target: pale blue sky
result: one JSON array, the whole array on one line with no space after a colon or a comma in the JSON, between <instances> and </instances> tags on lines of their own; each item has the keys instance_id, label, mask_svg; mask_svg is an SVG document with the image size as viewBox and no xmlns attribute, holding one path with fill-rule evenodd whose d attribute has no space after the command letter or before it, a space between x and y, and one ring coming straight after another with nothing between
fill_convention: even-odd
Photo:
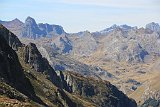
<instances>
[{"instance_id":1,"label":"pale blue sky","mask_svg":"<svg viewBox=\"0 0 160 107\"><path fill-rule=\"evenodd\" d=\"M6 20L4 21L11 20L17 18L24 22L27 16L31 16L35 19L37 23L41 22L44 23L57 24L63 26L66 32L75 32L87 30L92 31L98 31L110 26L114 24L126 24L134 26L136 25L140 27L141 27L150 22L156 22L160 23L160 0L0 0L0 7L1 7L0 11L1 15L0 16L0 20Z\"/></svg>"}]
</instances>

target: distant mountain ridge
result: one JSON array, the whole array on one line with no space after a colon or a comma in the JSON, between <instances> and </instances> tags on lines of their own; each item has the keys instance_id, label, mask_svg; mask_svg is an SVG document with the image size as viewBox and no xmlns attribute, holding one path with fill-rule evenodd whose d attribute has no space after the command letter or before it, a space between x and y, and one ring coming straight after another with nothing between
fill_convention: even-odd
<instances>
[{"instance_id":1,"label":"distant mountain ridge","mask_svg":"<svg viewBox=\"0 0 160 107\"><path fill-rule=\"evenodd\" d=\"M21 36L34 39L41 37L51 37L55 35L67 34L66 33L61 25L57 25L45 23L36 23L35 19L29 16L28 16L25 21L25 23L16 18L14 20L10 21L4 21L0 20L1 25L2 24L9 29L14 33L19 36ZM137 26L131 27L133 26L125 25L127 24L119 25L114 24L110 27L106 28L103 30L95 32L92 32L92 34L97 35L106 35L114 30L118 29L122 29L123 31L127 31L133 29L137 29ZM147 24L146 24L145 28L149 29L156 32L159 32L160 28L160 27L159 23L152 22ZM83 32L83 31L76 33L73 33L79 35L83 34Z\"/></svg>"},{"instance_id":2,"label":"distant mountain ridge","mask_svg":"<svg viewBox=\"0 0 160 107\"><path fill-rule=\"evenodd\" d=\"M12 32L18 36L22 35L22 31L24 26L24 23L20 21L20 20L16 18L17 19L15 19L11 21L0 21L1 25L2 24L11 31L14 31Z\"/></svg>"},{"instance_id":3,"label":"distant mountain ridge","mask_svg":"<svg viewBox=\"0 0 160 107\"><path fill-rule=\"evenodd\" d=\"M73 57L92 57L94 53L98 52L99 51L101 55L99 57L101 56L101 59L104 59L118 61L136 62L136 61L140 62L144 62L145 58L145 56L150 55L154 53L158 55L160 54L160 51L158 47L160 45L159 42L159 35L158 31L154 31L148 28L145 29L143 28L130 27L126 26L128 28L122 28L115 26L112 30L106 33L102 32L100 32L95 35L95 33L91 33L86 31L75 34L69 34L65 36L61 36L53 38L51 43L55 45L56 49L60 49L59 53L64 54L68 53ZM66 50L64 49L69 49L68 52L61 50ZM62 41L62 38L68 41ZM61 37L61 40L57 39Z\"/></svg>"},{"instance_id":4,"label":"distant mountain ridge","mask_svg":"<svg viewBox=\"0 0 160 107\"><path fill-rule=\"evenodd\" d=\"M160 25L158 23L152 22L148 24L147 23L146 28L156 32L160 33Z\"/></svg>"},{"instance_id":5,"label":"distant mountain ridge","mask_svg":"<svg viewBox=\"0 0 160 107\"><path fill-rule=\"evenodd\" d=\"M1 25L2 24L10 30L16 35L20 37L23 37L35 39L42 37L51 37L55 35L58 35L65 34L65 31L62 29L64 28L58 25L51 25L46 23L46 24L41 23L37 24L35 20L32 17L28 16L25 21L25 23L22 22L18 19L17 18L11 21L0 21Z\"/></svg>"},{"instance_id":6,"label":"distant mountain ridge","mask_svg":"<svg viewBox=\"0 0 160 107\"><path fill-rule=\"evenodd\" d=\"M101 31L99 32L102 34L106 34L116 29L121 29L125 31L127 31L133 28L134 28L134 27L129 26L125 24L126 25L117 25L116 24L112 25L112 26Z\"/></svg>"},{"instance_id":7,"label":"distant mountain ridge","mask_svg":"<svg viewBox=\"0 0 160 107\"><path fill-rule=\"evenodd\" d=\"M48 45L52 49L60 54L70 55L72 57L76 59L83 58L95 59L94 56L98 60L106 60L119 61L117 62L123 61L132 63L133 62L145 62L147 57L147 61L150 56L159 55L160 53L160 49L158 48L160 45L159 35L160 29L160 25L157 23L153 22L146 25L146 28L141 28L133 27L123 24L125 25L114 25L98 32L93 32L85 31L77 33L66 33L61 26L57 25L41 24L43 23L37 24L36 22L33 18L29 17L28 16L24 24L17 19L14 20L9 22L5 22L1 21L2 24L12 31L18 35L20 34L19 38L20 37L25 38L37 39L41 37L48 37L51 41L44 44ZM95 56L98 52L99 53L98 57ZM22 33L17 33L17 31L19 32L20 31Z\"/></svg>"}]
</instances>

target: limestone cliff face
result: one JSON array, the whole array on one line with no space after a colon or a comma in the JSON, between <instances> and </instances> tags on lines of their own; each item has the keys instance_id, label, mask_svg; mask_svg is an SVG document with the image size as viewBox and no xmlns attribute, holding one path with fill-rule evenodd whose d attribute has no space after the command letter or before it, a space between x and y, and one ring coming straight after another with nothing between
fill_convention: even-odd
<instances>
[{"instance_id":1,"label":"limestone cliff face","mask_svg":"<svg viewBox=\"0 0 160 107\"><path fill-rule=\"evenodd\" d=\"M137 106L135 101L130 99L120 91L114 86L108 82L106 81L99 80L95 80L92 78L85 78L82 76L81 75L69 72L59 72L59 74L63 83L63 88L67 91L71 93L79 95L84 98L85 98L94 103L98 106L96 107L135 107Z\"/></svg>"},{"instance_id":2,"label":"limestone cliff face","mask_svg":"<svg viewBox=\"0 0 160 107\"><path fill-rule=\"evenodd\" d=\"M54 33L56 36L56 34L59 35L63 34L66 32L62 29L64 28L58 25L53 25L40 23L38 25L39 28L43 33L45 35L48 37L52 37Z\"/></svg>"},{"instance_id":3,"label":"limestone cliff face","mask_svg":"<svg viewBox=\"0 0 160 107\"><path fill-rule=\"evenodd\" d=\"M23 55L21 56L23 60L25 63L30 65L31 67L31 69L33 69L38 72L45 73L43 74L47 75L47 78L52 81L55 85L59 86L59 78L52 67L50 66L48 61L46 60L48 59L43 58L39 51L38 50L35 44L31 43L30 42L27 46L23 47L22 52Z\"/></svg>"},{"instance_id":4,"label":"limestone cliff face","mask_svg":"<svg viewBox=\"0 0 160 107\"><path fill-rule=\"evenodd\" d=\"M25 21L24 27L22 31L22 37L26 37L34 39L38 38L41 33L41 31L38 27L38 25L37 25L35 20L33 18L29 17L27 17L27 19Z\"/></svg>"},{"instance_id":5,"label":"limestone cliff face","mask_svg":"<svg viewBox=\"0 0 160 107\"><path fill-rule=\"evenodd\" d=\"M45 60L41 57L43 56L41 55L36 47L36 45L32 43L28 44L26 47L25 45L24 57L24 61L29 64L33 66L32 67L37 71L40 72L44 72L46 68L45 69L45 65L43 65L43 60Z\"/></svg>"}]
</instances>

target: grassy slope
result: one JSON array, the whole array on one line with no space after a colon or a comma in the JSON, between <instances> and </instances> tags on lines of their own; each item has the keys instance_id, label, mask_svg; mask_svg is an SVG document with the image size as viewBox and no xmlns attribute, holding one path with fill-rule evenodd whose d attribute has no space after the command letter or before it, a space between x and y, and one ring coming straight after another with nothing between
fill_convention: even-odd
<instances>
[{"instance_id":1,"label":"grassy slope","mask_svg":"<svg viewBox=\"0 0 160 107\"><path fill-rule=\"evenodd\" d=\"M149 95L153 95L154 93L155 91L155 93L160 90L160 86L159 82L160 80L159 76L160 74L159 70L160 71L159 69L160 59L157 59L154 63L149 66L151 67L148 67L148 68L150 72L145 75L138 80L140 80L144 82L142 86L139 87L136 91L129 95L129 96L133 98L138 102L141 104L144 102L144 98L142 97L144 97L144 93L148 93Z\"/></svg>"}]
</instances>

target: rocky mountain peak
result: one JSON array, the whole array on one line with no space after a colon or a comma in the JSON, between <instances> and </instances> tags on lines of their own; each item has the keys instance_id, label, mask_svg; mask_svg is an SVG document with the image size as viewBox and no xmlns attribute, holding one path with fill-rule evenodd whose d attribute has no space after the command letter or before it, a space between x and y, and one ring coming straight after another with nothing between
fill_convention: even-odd
<instances>
[{"instance_id":1,"label":"rocky mountain peak","mask_svg":"<svg viewBox=\"0 0 160 107\"><path fill-rule=\"evenodd\" d=\"M77 33L77 35L81 37L86 36L91 36L91 33L87 30L82 32Z\"/></svg>"},{"instance_id":2,"label":"rocky mountain peak","mask_svg":"<svg viewBox=\"0 0 160 107\"><path fill-rule=\"evenodd\" d=\"M17 23L22 23L18 18L15 18L15 19L11 21Z\"/></svg>"},{"instance_id":3,"label":"rocky mountain peak","mask_svg":"<svg viewBox=\"0 0 160 107\"><path fill-rule=\"evenodd\" d=\"M25 21L24 27L22 31L22 37L25 37L35 39L42 37L50 37L50 38L54 36L54 35L58 35L65 34L65 31L62 29L64 28L58 25L51 25L46 23L46 24L41 23L39 24L35 23L37 22L31 17L29 15Z\"/></svg>"},{"instance_id":4,"label":"rocky mountain peak","mask_svg":"<svg viewBox=\"0 0 160 107\"><path fill-rule=\"evenodd\" d=\"M109 28L117 28L119 26L115 24L114 24Z\"/></svg>"},{"instance_id":5,"label":"rocky mountain peak","mask_svg":"<svg viewBox=\"0 0 160 107\"><path fill-rule=\"evenodd\" d=\"M25 23L29 22L32 23L36 23L34 18L33 18L29 16L28 16L25 21Z\"/></svg>"},{"instance_id":6,"label":"rocky mountain peak","mask_svg":"<svg viewBox=\"0 0 160 107\"><path fill-rule=\"evenodd\" d=\"M17 19L15 19L11 21L0 21L1 25L2 23L3 25L4 26L12 32L18 36L20 36L22 31L23 26L24 28L24 23L20 21L20 20L16 18Z\"/></svg>"},{"instance_id":7,"label":"rocky mountain peak","mask_svg":"<svg viewBox=\"0 0 160 107\"><path fill-rule=\"evenodd\" d=\"M38 28L37 24L35 20L29 16L28 16L25 21L25 25L28 26L29 26L33 28Z\"/></svg>"},{"instance_id":8,"label":"rocky mountain peak","mask_svg":"<svg viewBox=\"0 0 160 107\"><path fill-rule=\"evenodd\" d=\"M22 35L24 37L26 37L35 39L39 37L41 33L40 29L39 29L35 20L29 16L28 16L26 20L25 21L24 30L23 28Z\"/></svg>"},{"instance_id":9,"label":"rocky mountain peak","mask_svg":"<svg viewBox=\"0 0 160 107\"><path fill-rule=\"evenodd\" d=\"M160 25L158 23L152 22L148 24L147 23L146 28L156 32L160 32Z\"/></svg>"},{"instance_id":10,"label":"rocky mountain peak","mask_svg":"<svg viewBox=\"0 0 160 107\"><path fill-rule=\"evenodd\" d=\"M134 27L129 26L125 24L124 25L120 25L119 27L125 30L128 30Z\"/></svg>"}]
</instances>

